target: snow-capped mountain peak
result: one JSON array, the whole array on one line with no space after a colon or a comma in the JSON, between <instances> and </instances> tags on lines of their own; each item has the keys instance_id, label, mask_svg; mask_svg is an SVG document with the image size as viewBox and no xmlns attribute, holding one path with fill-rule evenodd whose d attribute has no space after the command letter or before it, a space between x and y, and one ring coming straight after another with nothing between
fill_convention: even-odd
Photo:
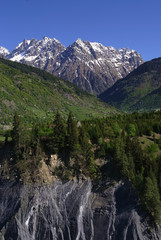
<instances>
[{"instance_id":1,"label":"snow-capped mountain peak","mask_svg":"<svg viewBox=\"0 0 161 240\"><path fill-rule=\"evenodd\" d=\"M49 59L52 59L52 61L55 61L57 55L61 53L61 52L65 50L65 48L59 41L54 38L52 39L44 36L42 40L37 40L33 38L31 40L27 40L25 38L22 43L21 43L7 56L10 60L24 63L40 68L44 68L44 67Z\"/></svg>"},{"instance_id":2,"label":"snow-capped mountain peak","mask_svg":"<svg viewBox=\"0 0 161 240\"><path fill-rule=\"evenodd\" d=\"M22 50L28 46L30 44L31 40L27 40L26 38L23 40L24 41L19 44L18 45L15 49L19 49Z\"/></svg>"},{"instance_id":3,"label":"snow-capped mountain peak","mask_svg":"<svg viewBox=\"0 0 161 240\"><path fill-rule=\"evenodd\" d=\"M105 50L106 46L105 48L101 43L94 42L90 42L90 44L94 51L98 52L102 52L104 48Z\"/></svg>"},{"instance_id":4,"label":"snow-capped mountain peak","mask_svg":"<svg viewBox=\"0 0 161 240\"><path fill-rule=\"evenodd\" d=\"M10 53L9 50L1 46L0 47L0 54L4 56L6 56Z\"/></svg>"},{"instance_id":5,"label":"snow-capped mountain peak","mask_svg":"<svg viewBox=\"0 0 161 240\"><path fill-rule=\"evenodd\" d=\"M43 41L47 42L52 40L50 39L52 38L49 38L45 36L43 37Z\"/></svg>"},{"instance_id":6,"label":"snow-capped mountain peak","mask_svg":"<svg viewBox=\"0 0 161 240\"><path fill-rule=\"evenodd\" d=\"M6 51L6 57L11 60L20 62L24 63L43 69L56 75L62 78L70 81L77 85L83 89L91 93L98 94L114 84L117 80L125 76L144 62L143 61L140 55L135 50L131 50L127 48L122 48L118 50L113 47L108 47L96 42L83 41L80 37L74 43L67 47L63 46L58 40L54 38L52 39L45 36L40 40L33 39L29 40L25 39L9 54Z\"/></svg>"},{"instance_id":7,"label":"snow-capped mountain peak","mask_svg":"<svg viewBox=\"0 0 161 240\"><path fill-rule=\"evenodd\" d=\"M77 44L80 45L84 44L84 41L80 38L79 37L76 41Z\"/></svg>"},{"instance_id":8,"label":"snow-capped mountain peak","mask_svg":"<svg viewBox=\"0 0 161 240\"><path fill-rule=\"evenodd\" d=\"M75 45L83 49L85 49L89 48L89 42L87 41L83 41L82 39L78 38L74 44Z\"/></svg>"}]
</instances>

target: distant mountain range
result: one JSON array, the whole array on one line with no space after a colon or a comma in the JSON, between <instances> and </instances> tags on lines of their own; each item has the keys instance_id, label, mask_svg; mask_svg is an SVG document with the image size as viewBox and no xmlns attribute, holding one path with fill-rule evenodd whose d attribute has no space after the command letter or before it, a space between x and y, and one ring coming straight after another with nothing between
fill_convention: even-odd
<instances>
[{"instance_id":1,"label":"distant mountain range","mask_svg":"<svg viewBox=\"0 0 161 240\"><path fill-rule=\"evenodd\" d=\"M32 39L30 40L25 40L21 43L11 52L4 48L0 46L0 56L3 56L10 60L19 62L27 64L47 71L59 77L69 81L86 91L93 94L99 94L105 90L110 87L119 79L124 77L144 62L140 54L133 50L126 48L122 48L118 50L112 47L105 47L100 43L85 41L79 39L71 45L67 47L63 46L59 41L54 38L52 39L45 37L41 40Z\"/></svg>"},{"instance_id":2,"label":"distant mountain range","mask_svg":"<svg viewBox=\"0 0 161 240\"><path fill-rule=\"evenodd\" d=\"M102 100L124 111L150 111L158 109L161 109L161 58L157 58L150 61L146 62L139 67L124 78L117 81L114 85L99 96Z\"/></svg>"},{"instance_id":3,"label":"distant mountain range","mask_svg":"<svg viewBox=\"0 0 161 240\"><path fill-rule=\"evenodd\" d=\"M11 124L13 120L13 115L15 111L19 114L22 119L27 122L34 121L48 120L52 120L52 119L58 109L63 117L67 117L70 111L71 111L76 118L81 120L96 117L102 117L110 114L117 113L116 109L99 100L97 97L93 96L67 81L65 81L45 71L29 66L0 58L0 124Z\"/></svg>"}]
</instances>

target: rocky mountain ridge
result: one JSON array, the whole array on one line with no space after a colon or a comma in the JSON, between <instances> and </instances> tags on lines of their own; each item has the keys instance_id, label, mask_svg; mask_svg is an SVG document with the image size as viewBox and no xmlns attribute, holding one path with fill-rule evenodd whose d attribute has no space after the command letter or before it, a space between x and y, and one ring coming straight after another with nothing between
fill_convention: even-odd
<instances>
[{"instance_id":1,"label":"rocky mountain ridge","mask_svg":"<svg viewBox=\"0 0 161 240\"><path fill-rule=\"evenodd\" d=\"M45 37L41 40L32 39L30 40L23 39L25 40L21 43L9 54L5 51L5 55L7 59L27 64L47 71L59 77L69 81L73 83L84 90L89 92L93 94L98 94L102 92L106 89L110 87L119 79L125 77L129 73L138 67L143 61L141 55L134 50L131 50L127 48L122 48L117 50L113 47L104 47L101 43L78 40L66 48L59 41L54 38L52 39Z\"/></svg>"}]
</instances>

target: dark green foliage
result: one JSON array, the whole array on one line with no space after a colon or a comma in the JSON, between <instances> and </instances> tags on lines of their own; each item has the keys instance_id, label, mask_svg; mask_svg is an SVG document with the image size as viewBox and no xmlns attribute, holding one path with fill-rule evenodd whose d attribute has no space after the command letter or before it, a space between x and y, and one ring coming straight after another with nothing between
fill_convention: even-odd
<instances>
[{"instance_id":1,"label":"dark green foliage","mask_svg":"<svg viewBox=\"0 0 161 240\"><path fill-rule=\"evenodd\" d=\"M59 112L57 110L57 113L54 121L53 128L54 132L53 130L53 140L52 138L53 143L53 147L56 153L57 152L61 152L65 145L65 135L66 137L65 126L63 120Z\"/></svg>"},{"instance_id":2,"label":"dark green foliage","mask_svg":"<svg viewBox=\"0 0 161 240\"><path fill-rule=\"evenodd\" d=\"M136 129L134 124L128 124L126 129L128 134L133 137L136 135Z\"/></svg>"},{"instance_id":3,"label":"dark green foliage","mask_svg":"<svg viewBox=\"0 0 161 240\"><path fill-rule=\"evenodd\" d=\"M120 134L120 127L118 123L116 121L113 125L113 131L115 136L119 136Z\"/></svg>"},{"instance_id":4,"label":"dark green foliage","mask_svg":"<svg viewBox=\"0 0 161 240\"><path fill-rule=\"evenodd\" d=\"M67 134L66 143L68 151L70 152L74 151L75 147L78 143L78 132L76 124L76 121L74 120L72 115L70 111L67 122Z\"/></svg>"},{"instance_id":5,"label":"dark green foliage","mask_svg":"<svg viewBox=\"0 0 161 240\"><path fill-rule=\"evenodd\" d=\"M160 171L161 167L160 158L157 157L157 153L159 150L159 146L160 138L155 139L155 131L158 133L160 130L160 122L161 112L159 111L157 112L147 113L143 114L135 113L129 115L125 115L112 117L106 119L90 121L85 123L89 136L93 136L91 133L95 131L99 126L100 132L99 137L102 136L109 142L100 141L96 141L99 146L97 153L97 157L101 157L109 159L112 157L113 161L109 164L107 164L107 172L109 176L118 178L129 179L131 182L141 200L142 204L153 219L157 224L160 220L161 211L160 207L161 177ZM140 141L141 136L148 140L148 141L152 141L152 144L147 147L143 148ZM153 194L155 194L155 198L153 199ZM111 170L108 170L111 166Z\"/></svg>"},{"instance_id":6,"label":"dark green foliage","mask_svg":"<svg viewBox=\"0 0 161 240\"><path fill-rule=\"evenodd\" d=\"M86 156L87 153L89 148L89 136L88 138L87 133L83 125L81 128L80 126L79 133L79 143L81 147L82 153Z\"/></svg>"},{"instance_id":7,"label":"dark green foliage","mask_svg":"<svg viewBox=\"0 0 161 240\"><path fill-rule=\"evenodd\" d=\"M154 157L154 155L158 150L158 145L155 143L151 144L151 145L146 147L147 154L148 153L152 156L150 157Z\"/></svg>"},{"instance_id":8,"label":"dark green foliage","mask_svg":"<svg viewBox=\"0 0 161 240\"><path fill-rule=\"evenodd\" d=\"M20 154L20 143L21 129L21 125L19 117L17 113L15 113L13 123L13 129L11 134L12 138L13 146L14 150L15 158L18 159Z\"/></svg>"},{"instance_id":9,"label":"dark green foliage","mask_svg":"<svg viewBox=\"0 0 161 240\"><path fill-rule=\"evenodd\" d=\"M142 114L138 113L111 116L107 118L89 120L78 122L70 112L66 121L62 118L58 110L53 122L46 122L39 124L33 125L32 128L24 127L18 115L14 116L12 135L13 157L13 161L9 162L11 168L15 175L21 177L28 172L32 177L36 175L36 171L43 156L47 159L46 164L49 164L49 160L52 154L58 153L64 163L64 167L56 168L53 173L68 179L83 174L83 176L90 177L95 180L105 179L110 177L113 179L128 179L131 183L140 199L142 204L147 212L156 223L160 223L161 209L161 203L160 199L161 191L161 143L160 138L161 120L161 111Z\"/></svg>"},{"instance_id":10,"label":"dark green foliage","mask_svg":"<svg viewBox=\"0 0 161 240\"><path fill-rule=\"evenodd\" d=\"M150 215L154 218L156 223L160 223L161 217L161 204L159 191L157 183L157 180L153 172L151 171L150 170L149 177L148 175L145 179L143 197L143 202L146 208Z\"/></svg>"},{"instance_id":11,"label":"dark green foliage","mask_svg":"<svg viewBox=\"0 0 161 240\"><path fill-rule=\"evenodd\" d=\"M33 156L38 157L40 153L40 142L39 129L38 125L34 125L32 129L31 136L31 141L30 145L32 154Z\"/></svg>"},{"instance_id":12,"label":"dark green foliage","mask_svg":"<svg viewBox=\"0 0 161 240\"><path fill-rule=\"evenodd\" d=\"M106 158L108 151L109 147L110 149L110 144L103 141L104 142L100 143L100 146L97 151L97 157L100 158Z\"/></svg>"}]
</instances>

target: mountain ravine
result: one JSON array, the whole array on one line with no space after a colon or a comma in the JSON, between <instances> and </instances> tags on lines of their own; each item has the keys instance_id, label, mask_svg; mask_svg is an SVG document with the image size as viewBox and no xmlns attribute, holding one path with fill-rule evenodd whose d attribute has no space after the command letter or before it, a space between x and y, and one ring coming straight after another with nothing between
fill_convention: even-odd
<instances>
[{"instance_id":1,"label":"mountain ravine","mask_svg":"<svg viewBox=\"0 0 161 240\"><path fill-rule=\"evenodd\" d=\"M158 227L151 227L148 218L141 209L139 202L131 186L130 182L115 182L107 181L100 183L94 184L89 180L79 180L63 182L57 180L50 185L44 184L24 184L7 180L1 180L0 185L0 239L7 240L99 240L133 240L161 239L161 229Z\"/></svg>"}]
</instances>

